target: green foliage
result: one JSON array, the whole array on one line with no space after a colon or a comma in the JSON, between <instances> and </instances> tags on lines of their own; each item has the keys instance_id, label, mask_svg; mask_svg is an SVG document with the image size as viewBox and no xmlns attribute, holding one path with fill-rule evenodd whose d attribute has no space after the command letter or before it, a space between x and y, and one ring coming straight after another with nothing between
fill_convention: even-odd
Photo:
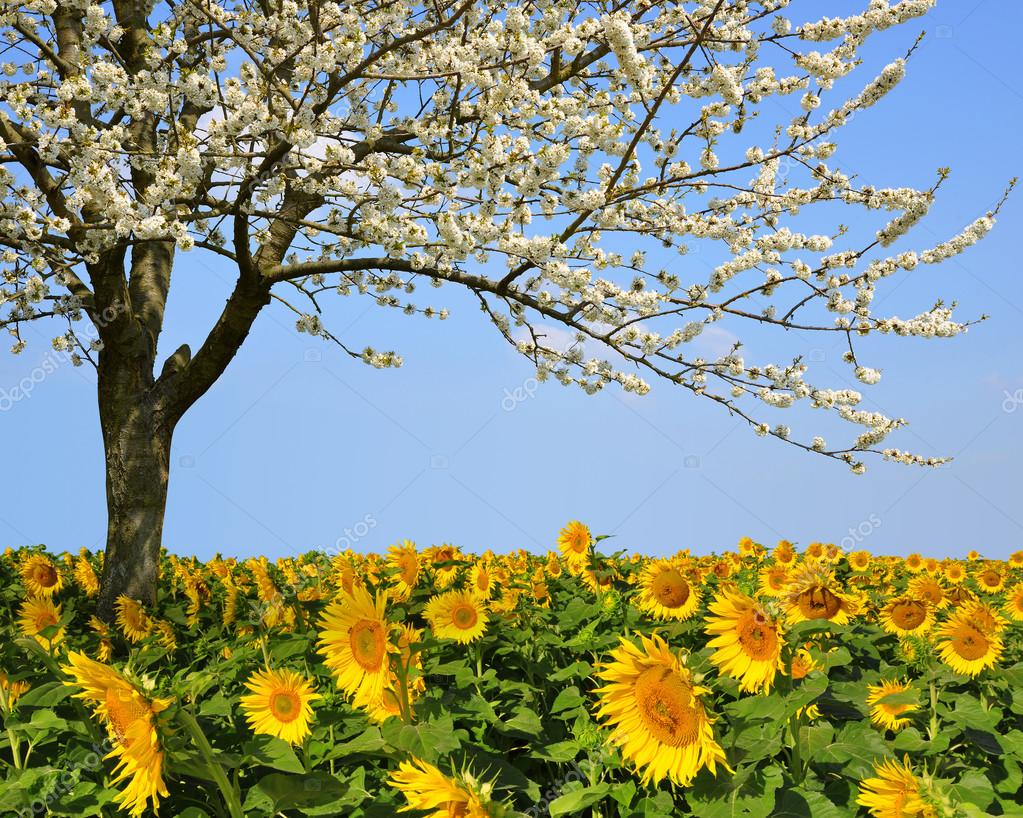
<instances>
[{"instance_id":1,"label":"green foliage","mask_svg":"<svg viewBox=\"0 0 1023 818\"><path fill-rule=\"evenodd\" d=\"M598 592L567 572L545 577L550 607L531 602L530 579L544 560L496 560L504 572L483 637L467 647L426 634L415 650L426 689L414 699L414 719L375 722L349 702L317 654L317 619L340 582L337 565L315 556L264 568L280 598L269 604L246 566L229 566L233 576L249 579L238 587L234 621L224 622L229 587L211 566L166 562L160 604L149 616L169 624L174 643L162 642L158 633L132 644L115 628L105 637L88 623L92 600L72 584L61 592L63 641L50 652L19 632L16 613L24 594L13 557L0 562L0 658L8 686L25 682L29 689L4 710L0 740L0 815L30 814L34 803L51 816L115 816L122 782L115 782L107 732L73 694L61 667L70 648L95 657L105 639L115 653L111 662L156 695L174 699L159 728L169 794L159 814L189 818L258 818L342 815L363 818L393 816L406 801L387 781L401 762L415 757L455 775L493 784L494 811L506 815L623 818L848 818L864 813L856 803L860 785L883 759L908 760L933 798L937 816L1023 815L1023 641L1019 624L1010 621L1004 632L1005 653L996 667L970 679L941 664L923 638L905 647L866 616L841 626L816 619L787 628L785 656L805 647L815 664L802 679L779 674L770 690L745 694L711 662L705 632L706 606L720 580L708 573L701 608L687 621L657 622L635 604L638 564L592 556L596 580L614 580ZM622 638L657 632L686 657L688 668L709 691L705 700L728 763L713 775L704 768L689 787L650 783L607 742L608 734L596 721L598 669ZM297 670L312 680L319 695L310 734L298 747L252 731L239 704L247 678L266 664ZM909 725L895 733L870 723L867 687L892 678L910 679L913 687L888 699L891 705L914 705ZM389 618L423 627L422 608L437 590L430 572L408 599L390 601ZM751 561L729 578L740 587L756 588L756 564ZM472 560L456 560L456 588L467 583ZM869 591L880 602L886 590Z\"/></svg>"}]
</instances>

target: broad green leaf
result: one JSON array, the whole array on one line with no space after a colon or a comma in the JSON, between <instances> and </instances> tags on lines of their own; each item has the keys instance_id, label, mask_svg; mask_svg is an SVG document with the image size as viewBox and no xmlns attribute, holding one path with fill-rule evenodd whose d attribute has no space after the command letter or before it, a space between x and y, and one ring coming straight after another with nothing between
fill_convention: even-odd
<instances>
[{"instance_id":1,"label":"broad green leaf","mask_svg":"<svg viewBox=\"0 0 1023 818\"><path fill-rule=\"evenodd\" d=\"M874 762L890 756L891 752L879 733L868 725L861 723L851 723L842 729L833 742L821 748L810 762L831 763L838 765L841 774L859 779L867 777L872 773Z\"/></svg>"},{"instance_id":2,"label":"broad green leaf","mask_svg":"<svg viewBox=\"0 0 1023 818\"><path fill-rule=\"evenodd\" d=\"M724 771L720 771L717 777L711 776L705 769L696 777L691 790L687 792L687 798L700 818L769 818L773 813L775 801L775 792L782 783L782 771L776 766L759 769L752 765L747 765L737 769L734 776L730 776Z\"/></svg>"},{"instance_id":3,"label":"broad green leaf","mask_svg":"<svg viewBox=\"0 0 1023 818\"><path fill-rule=\"evenodd\" d=\"M586 700L580 693L578 687L571 686L559 692L551 706L550 713L555 714L585 704Z\"/></svg>"},{"instance_id":4,"label":"broad green leaf","mask_svg":"<svg viewBox=\"0 0 1023 818\"><path fill-rule=\"evenodd\" d=\"M608 796L610 792L610 785L602 782L592 786L585 786L562 795L552 800L548 806L550 818L558 818L558 816L575 814L598 803Z\"/></svg>"},{"instance_id":5,"label":"broad green leaf","mask_svg":"<svg viewBox=\"0 0 1023 818\"><path fill-rule=\"evenodd\" d=\"M980 772L976 770L967 770L950 789L953 798L968 804L972 804L982 809L987 809L995 798L995 794L991 782Z\"/></svg>"},{"instance_id":6,"label":"broad green leaf","mask_svg":"<svg viewBox=\"0 0 1023 818\"><path fill-rule=\"evenodd\" d=\"M338 800L346 793L346 788L335 777L323 772L316 772L300 775L290 775L275 773L263 777L255 786L273 802L275 810L279 811L326 804Z\"/></svg>"},{"instance_id":7,"label":"broad green leaf","mask_svg":"<svg viewBox=\"0 0 1023 818\"><path fill-rule=\"evenodd\" d=\"M778 790L774 810L771 814L771 818L851 818L857 813L835 804L822 793L798 787L786 787Z\"/></svg>"},{"instance_id":8,"label":"broad green leaf","mask_svg":"<svg viewBox=\"0 0 1023 818\"><path fill-rule=\"evenodd\" d=\"M263 735L257 735L243 746L244 760L245 765L261 765L285 772L302 774L305 770L291 746L286 742L273 736Z\"/></svg>"}]
</instances>

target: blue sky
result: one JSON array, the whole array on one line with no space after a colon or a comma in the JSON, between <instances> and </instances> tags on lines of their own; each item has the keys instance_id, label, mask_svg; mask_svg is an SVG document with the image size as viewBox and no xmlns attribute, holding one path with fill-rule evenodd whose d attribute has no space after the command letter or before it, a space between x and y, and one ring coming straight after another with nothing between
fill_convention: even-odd
<instances>
[{"instance_id":1,"label":"blue sky","mask_svg":"<svg viewBox=\"0 0 1023 818\"><path fill-rule=\"evenodd\" d=\"M165 545L179 554L286 555L316 547L379 550L404 537L421 545L450 541L469 550L552 547L558 527L579 517L617 546L660 555L686 546L698 552L729 549L744 534L771 545L782 536L802 544L818 539L881 552L960 556L973 547L990 557L1005 557L1023 543L1018 471L1023 449L1023 295L1017 249L1023 206L1019 192L1008 201L991 236L956 260L890 281L875 303L881 310L914 315L941 297L958 300L962 317L988 313L991 319L950 342L881 338L865 346L864 364L884 368L882 384L864 389L865 407L908 418L912 425L889 442L903 449L956 456L947 467L926 470L871 461L866 476L768 439L760 439L712 405L660 383L643 399L609 389L594 397L553 383L536 385L527 362L514 354L465 296L450 288L431 292L433 303L453 310L446 323L405 318L355 300L335 301L327 312L329 327L354 345L397 349L406 359L402 370L372 370L295 330L292 313L272 307L261 316L249 341L220 383L182 420L175 437ZM842 131L838 165L879 186L928 186L940 165L954 170L929 217L908 244L919 250L950 237L994 204L1009 178L1023 171L1018 149L1023 103L1016 36L1023 21L1023 7L1011 0L946 2L928 17L872 39L854 84L861 84L908 47L921 27L929 31L899 89ZM102 453L92 372L61 365L0 416L6 471L0 509L0 539L5 545L44 542L54 549L101 548L105 529ZM188 341L195 349L226 297L231 271L194 253L179 259L164 347ZM789 338L816 366L814 383L852 387L837 339ZM28 331L29 348L20 358L0 354L0 388L8 389L46 362L50 334L41 326ZM819 412L790 419L796 432L817 433ZM769 359L782 348L770 341L747 355ZM826 11L836 15L862 4L836 1Z\"/></svg>"}]
</instances>

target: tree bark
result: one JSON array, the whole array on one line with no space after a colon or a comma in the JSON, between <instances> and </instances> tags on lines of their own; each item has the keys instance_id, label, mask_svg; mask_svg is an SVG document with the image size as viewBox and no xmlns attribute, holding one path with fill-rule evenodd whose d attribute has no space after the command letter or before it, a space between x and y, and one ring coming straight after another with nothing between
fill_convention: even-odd
<instances>
[{"instance_id":1,"label":"tree bark","mask_svg":"<svg viewBox=\"0 0 1023 818\"><path fill-rule=\"evenodd\" d=\"M114 620L116 599L122 594L148 605L155 604L169 471L170 450L173 427L155 398L150 376L145 375L146 357L144 353L127 360L114 353L108 356L105 350L100 357L98 398L105 455L108 526L101 589L97 605L97 615L106 622Z\"/></svg>"}]
</instances>

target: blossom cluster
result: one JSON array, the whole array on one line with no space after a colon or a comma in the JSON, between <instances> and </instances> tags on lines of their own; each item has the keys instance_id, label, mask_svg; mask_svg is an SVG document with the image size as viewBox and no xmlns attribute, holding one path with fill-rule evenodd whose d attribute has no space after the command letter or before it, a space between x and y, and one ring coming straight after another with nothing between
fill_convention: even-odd
<instances>
[{"instance_id":1,"label":"blossom cluster","mask_svg":"<svg viewBox=\"0 0 1023 818\"><path fill-rule=\"evenodd\" d=\"M291 284L310 305L295 308L297 331L334 341L370 366L400 366L401 355L335 337L318 305L321 292L362 299L411 315L447 317L447 308L426 302L419 288L454 284L469 288L496 329L537 367L538 377L597 391L612 383L641 394L659 377L719 403L754 429L863 468L858 458L904 422L853 411L842 391L808 383L803 361L751 364L740 340L725 354L709 355L699 339L709 324L774 327L833 334L848 344L850 373L864 385L877 384L881 370L858 361L853 343L873 332L929 338L957 336L970 326L942 302L910 319L875 314L871 306L882 279L960 254L991 230L995 209L937 247L911 247L910 231L928 214L945 169L932 189L862 185L840 167L836 135L851 117L880 103L904 79L912 52L883 66L852 95L836 94L836 81L860 71L859 49L871 35L924 15L934 0L870 0L861 14L799 22L783 16L787 1L656 3L596 16L567 1L527 8L500 0L426 6L289 0L269 6L243 1L165 6L145 25L89 0L58 8L51 0L11 0L0 11L9 38L26 56L4 65L0 82L0 181L7 191L0 203L0 321L22 350L22 324L41 317L64 318L74 334L74 324L105 307L96 282L112 263L126 283L136 274L123 251L159 243L252 266L266 286ZM805 402L867 429L845 448L793 440L789 428L752 416L754 402L776 410ZM797 227L802 211L829 201L887 220L858 241L842 227L810 235ZM791 97L797 110L769 143L747 127L766 101ZM564 325L578 342L557 348L537 329L544 321ZM707 273L685 262L696 249L714 260Z\"/></svg>"}]
</instances>

